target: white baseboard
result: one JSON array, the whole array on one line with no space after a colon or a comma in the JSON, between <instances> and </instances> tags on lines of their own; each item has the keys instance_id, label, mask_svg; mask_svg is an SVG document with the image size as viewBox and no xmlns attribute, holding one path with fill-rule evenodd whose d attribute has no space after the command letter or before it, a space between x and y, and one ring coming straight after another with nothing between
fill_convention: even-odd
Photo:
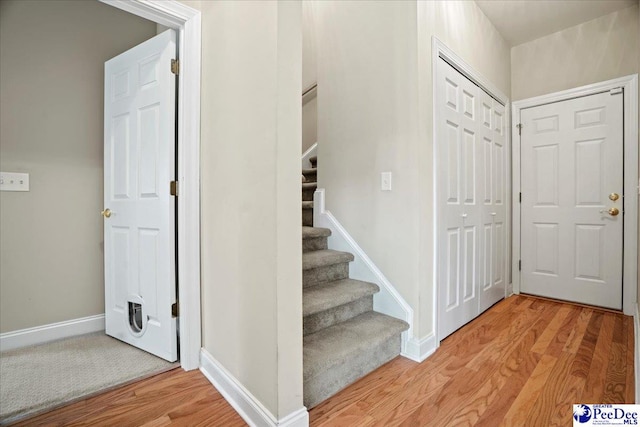
<instances>
[{"instance_id":1,"label":"white baseboard","mask_svg":"<svg viewBox=\"0 0 640 427\"><path fill-rule=\"evenodd\" d=\"M316 142L302 155L301 160L301 168L303 169L307 169L312 168L312 166L309 160L309 158L315 156L317 153L317 142Z\"/></svg>"},{"instance_id":2,"label":"white baseboard","mask_svg":"<svg viewBox=\"0 0 640 427\"><path fill-rule=\"evenodd\" d=\"M250 426L264 427L308 427L309 423L308 413L307 409L303 407L279 420L267 409L230 373L209 353L205 349L201 349L201 365L200 370L222 395L227 401Z\"/></svg>"},{"instance_id":3,"label":"white baseboard","mask_svg":"<svg viewBox=\"0 0 640 427\"><path fill-rule=\"evenodd\" d=\"M325 200L324 189L318 189L314 194L314 226L328 228L332 233L328 240L331 248L352 253L354 257L354 261L350 263L349 271L352 278L377 284L381 291L374 295L374 310L381 313L403 320L409 324L409 330L402 334L402 344L403 354L407 344L413 337L413 309L402 297L395 288L338 221L325 207Z\"/></svg>"},{"instance_id":4,"label":"white baseboard","mask_svg":"<svg viewBox=\"0 0 640 427\"><path fill-rule=\"evenodd\" d=\"M640 403L640 314L639 307L638 303L635 304L634 325L634 363L635 385L635 404Z\"/></svg>"},{"instance_id":5,"label":"white baseboard","mask_svg":"<svg viewBox=\"0 0 640 427\"><path fill-rule=\"evenodd\" d=\"M0 334L0 351L5 351L48 342L84 334L95 332L104 331L105 327L105 319L104 314L75 319L16 331Z\"/></svg>"},{"instance_id":6,"label":"white baseboard","mask_svg":"<svg viewBox=\"0 0 640 427\"><path fill-rule=\"evenodd\" d=\"M412 338L408 339L403 347L402 356L419 363L425 360L435 352L439 345L438 341L436 339L435 334L431 334L421 339Z\"/></svg>"}]
</instances>

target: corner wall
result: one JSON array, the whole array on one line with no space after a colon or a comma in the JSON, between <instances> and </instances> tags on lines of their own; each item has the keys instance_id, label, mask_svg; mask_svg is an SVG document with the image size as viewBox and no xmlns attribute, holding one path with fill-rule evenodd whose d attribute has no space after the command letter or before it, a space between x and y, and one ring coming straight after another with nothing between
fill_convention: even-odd
<instances>
[{"instance_id":1,"label":"corner wall","mask_svg":"<svg viewBox=\"0 0 640 427\"><path fill-rule=\"evenodd\" d=\"M103 205L103 120L104 62L155 35L156 24L97 1L29 1L1 0L0 5L0 169L5 172L26 172L30 174L30 192L0 192L0 332L4 333L104 313L103 222L100 212Z\"/></svg>"},{"instance_id":2,"label":"corner wall","mask_svg":"<svg viewBox=\"0 0 640 427\"><path fill-rule=\"evenodd\" d=\"M202 329L204 349L278 420L302 408L302 262L300 160L301 132L301 2L223 1L203 1L195 6L202 10L201 231Z\"/></svg>"}]
</instances>

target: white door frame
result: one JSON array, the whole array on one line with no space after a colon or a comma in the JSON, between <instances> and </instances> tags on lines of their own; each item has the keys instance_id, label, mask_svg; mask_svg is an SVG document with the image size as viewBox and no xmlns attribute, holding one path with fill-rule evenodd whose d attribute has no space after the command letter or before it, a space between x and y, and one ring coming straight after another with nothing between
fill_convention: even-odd
<instances>
[{"instance_id":1,"label":"white door frame","mask_svg":"<svg viewBox=\"0 0 640 427\"><path fill-rule=\"evenodd\" d=\"M433 127L432 131L433 139L433 210L434 220L433 233L434 237L433 248L433 282L434 286L433 303L433 316L434 331L438 345L441 339L438 335L439 317L438 255L438 232L439 220L442 216L443 212L437 202L438 190L438 173L440 166L436 164L436 154L438 137L436 116L438 107L436 98L437 88L437 65L439 58L443 59L463 75L477 85L505 107L505 124L510 123L510 102L508 97L436 37L432 36L432 61ZM510 241L511 225L511 213L507 210L506 220L507 242ZM508 153L511 149L511 134L505 130L505 143L507 150L507 159L511 158ZM509 189L512 184L508 179L505 183L507 187L506 192L507 198L505 202L507 207L511 205L511 193ZM507 277L505 287L505 297L511 294L512 285L509 277Z\"/></svg>"},{"instance_id":2,"label":"white door frame","mask_svg":"<svg viewBox=\"0 0 640 427\"><path fill-rule=\"evenodd\" d=\"M177 246L178 291L179 295L179 337L181 366L187 371L200 368L201 330L200 286L200 85L201 61L201 13L175 0L99 0L109 5L176 30L178 34L178 55L180 63L180 71L178 77L178 94L177 153L179 190L177 200L178 212L177 227L178 231Z\"/></svg>"},{"instance_id":3,"label":"white door frame","mask_svg":"<svg viewBox=\"0 0 640 427\"><path fill-rule=\"evenodd\" d=\"M624 88L624 94L624 223L623 233L624 237L623 278L623 311L625 315L634 315L637 293L637 226L638 214L637 210L638 194L638 74L619 78L540 96L514 102L512 106L512 115L514 119L512 125L512 132L514 143L512 149L512 167L513 201L519 200L519 194L521 190L520 171L520 139L517 126L521 109L552 103L603 92L616 88ZM520 259L520 254L521 211L519 202L513 202L513 209L512 272L513 288L514 293L520 293L521 276L518 263Z\"/></svg>"}]
</instances>

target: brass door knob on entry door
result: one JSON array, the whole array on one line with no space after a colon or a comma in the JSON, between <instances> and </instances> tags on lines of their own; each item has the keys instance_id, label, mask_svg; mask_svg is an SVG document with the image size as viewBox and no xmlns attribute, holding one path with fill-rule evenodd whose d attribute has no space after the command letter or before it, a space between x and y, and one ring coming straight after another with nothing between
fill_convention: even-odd
<instances>
[{"instance_id":1,"label":"brass door knob on entry door","mask_svg":"<svg viewBox=\"0 0 640 427\"><path fill-rule=\"evenodd\" d=\"M104 210L101 213L103 217L108 218L111 216L112 212L108 208Z\"/></svg>"},{"instance_id":2,"label":"brass door knob on entry door","mask_svg":"<svg viewBox=\"0 0 640 427\"><path fill-rule=\"evenodd\" d=\"M619 213L619 209L615 207L613 207L608 210L609 215L613 216L617 216Z\"/></svg>"}]
</instances>

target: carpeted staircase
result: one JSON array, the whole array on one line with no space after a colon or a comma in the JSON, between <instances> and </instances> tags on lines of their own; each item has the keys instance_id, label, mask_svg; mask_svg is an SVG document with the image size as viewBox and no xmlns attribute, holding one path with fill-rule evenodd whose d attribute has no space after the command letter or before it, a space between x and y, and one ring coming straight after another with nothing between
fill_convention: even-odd
<instances>
[{"instance_id":1,"label":"carpeted staircase","mask_svg":"<svg viewBox=\"0 0 640 427\"><path fill-rule=\"evenodd\" d=\"M379 291L378 285L349 278L349 264L354 258L352 254L328 249L327 240L331 233L329 229L313 227L313 194L316 189L317 157L311 157L312 169L303 169L303 174L306 179L302 184L303 252L303 261L304 403L307 408L312 408L345 387L399 355L401 347L401 333L408 329L408 323L373 311L373 295Z\"/></svg>"}]
</instances>

